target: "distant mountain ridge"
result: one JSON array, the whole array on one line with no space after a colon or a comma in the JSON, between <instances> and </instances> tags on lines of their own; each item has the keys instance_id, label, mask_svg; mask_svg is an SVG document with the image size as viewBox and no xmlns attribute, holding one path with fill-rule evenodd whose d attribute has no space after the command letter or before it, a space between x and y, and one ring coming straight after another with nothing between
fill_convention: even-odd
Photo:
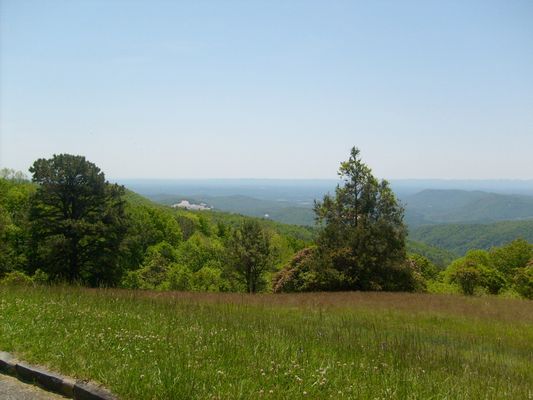
<instances>
[{"instance_id":1,"label":"distant mountain ridge","mask_svg":"<svg viewBox=\"0 0 533 400\"><path fill-rule=\"evenodd\" d=\"M398 197L406 207L405 221L410 228L427 225L454 223L489 223L507 220L533 220L533 196L510 194L503 194L478 191L427 189L411 195ZM314 225L314 213L312 209L312 197L304 200L296 199L290 188L286 188L286 196L277 198L273 196L274 192L269 195L261 198L240 194L237 189L235 194L230 195L224 194L217 195L201 193L196 194L188 192L182 193L149 193L145 195L154 201L170 205L185 199L194 202L204 202L218 210L258 217L264 217L267 213L269 218L281 222L298 225ZM275 191L279 196L284 194Z\"/></svg>"},{"instance_id":2,"label":"distant mountain ridge","mask_svg":"<svg viewBox=\"0 0 533 400\"><path fill-rule=\"evenodd\" d=\"M446 190L427 189L412 195L402 198L406 208L406 221L410 227L422 225L453 223L489 223L508 220L533 220L533 196L510 194L502 194L480 191Z\"/></svg>"},{"instance_id":3,"label":"distant mountain ridge","mask_svg":"<svg viewBox=\"0 0 533 400\"><path fill-rule=\"evenodd\" d=\"M455 258L474 248L488 248L501 245L518 238L523 238L533 243L533 220L502 221L493 223L480 223L428 224L426 219L424 224L413 224L409 226L408 251L422 254L430 259L441 268L446 266ZM285 201L261 200L242 195L226 196L207 196L169 195L152 195L147 196L160 204L170 205L183 199L196 202L204 201L215 207L215 211L223 211L263 218L265 213L269 213L269 219L296 225L313 225L314 214L311 207L295 206L293 202ZM478 191L469 192L458 190L428 190L409 197L418 201L408 204L407 216L412 215L413 210L428 208L433 213L445 215L454 209L457 213L471 210L479 216L479 210L471 209L487 203L491 208L495 205L509 204L514 205L523 201L529 206L530 196L499 195ZM136 194L130 201L151 203L150 201ZM230 218L229 214L214 212L209 215ZM433 207L427 207L428 200Z\"/></svg>"}]
</instances>

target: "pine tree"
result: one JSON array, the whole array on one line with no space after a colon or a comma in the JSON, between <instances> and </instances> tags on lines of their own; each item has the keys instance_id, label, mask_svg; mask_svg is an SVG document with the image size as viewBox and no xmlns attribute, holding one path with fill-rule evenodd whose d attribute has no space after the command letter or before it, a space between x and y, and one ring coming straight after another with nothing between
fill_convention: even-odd
<instances>
[{"instance_id":1,"label":"pine tree","mask_svg":"<svg viewBox=\"0 0 533 400\"><path fill-rule=\"evenodd\" d=\"M83 282L94 286L115 284L120 277L121 273L117 260L121 242L126 232L126 228L123 196L124 187L106 182L104 174L98 167L81 156L61 154L48 159L38 159L29 170L33 175L32 180L39 185L31 203L30 218L32 226L33 258L34 269L40 268L49 274L52 278Z\"/></svg>"},{"instance_id":2,"label":"pine tree","mask_svg":"<svg viewBox=\"0 0 533 400\"><path fill-rule=\"evenodd\" d=\"M338 185L334 196L326 195L322 202L315 202L315 211L321 230L318 241L319 250L327 255L333 267L339 274L341 281L338 288L349 290L397 290L408 289L410 282L409 274L402 266L406 258L405 241L407 232L403 220L404 209L398 202L387 181L379 181L373 176L370 168L361 161L359 149L353 147L349 159L341 164L338 174L343 181L343 185Z\"/></svg>"}]
</instances>

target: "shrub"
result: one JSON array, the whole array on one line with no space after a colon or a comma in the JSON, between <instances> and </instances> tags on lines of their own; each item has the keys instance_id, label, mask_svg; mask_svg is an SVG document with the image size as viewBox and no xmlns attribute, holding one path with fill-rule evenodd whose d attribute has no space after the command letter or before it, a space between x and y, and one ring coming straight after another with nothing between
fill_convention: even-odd
<instances>
[{"instance_id":1,"label":"shrub","mask_svg":"<svg viewBox=\"0 0 533 400\"><path fill-rule=\"evenodd\" d=\"M219 292L223 282L221 276L221 271L215 268L207 266L205 266L193 274L192 279L192 289L196 291Z\"/></svg>"},{"instance_id":2,"label":"shrub","mask_svg":"<svg viewBox=\"0 0 533 400\"><path fill-rule=\"evenodd\" d=\"M193 275L191 271L186 266L179 264L172 264L167 275L167 279L164 284L164 288L170 290L187 291L191 290L192 286L192 279Z\"/></svg>"},{"instance_id":3,"label":"shrub","mask_svg":"<svg viewBox=\"0 0 533 400\"><path fill-rule=\"evenodd\" d=\"M49 275L40 269L37 269L34 274L32 278L33 282L37 284L45 284L49 282Z\"/></svg>"},{"instance_id":4,"label":"shrub","mask_svg":"<svg viewBox=\"0 0 533 400\"><path fill-rule=\"evenodd\" d=\"M445 282L443 282L435 280L431 280L427 282L427 292L431 293L448 294L456 294L460 293L458 285Z\"/></svg>"},{"instance_id":5,"label":"shrub","mask_svg":"<svg viewBox=\"0 0 533 400\"><path fill-rule=\"evenodd\" d=\"M482 276L480 270L470 265L466 264L457 268L453 273L451 277L451 281L457 283L461 289L462 293L468 295L473 295L476 288L481 285L482 281Z\"/></svg>"},{"instance_id":6,"label":"shrub","mask_svg":"<svg viewBox=\"0 0 533 400\"><path fill-rule=\"evenodd\" d=\"M346 279L337 271L332 268L328 258L322 256L316 247L309 247L303 249L296 253L286 266L281 269L278 273L274 275L272 282L273 292L298 292L309 291L332 290L339 288L339 283Z\"/></svg>"},{"instance_id":7,"label":"shrub","mask_svg":"<svg viewBox=\"0 0 533 400\"><path fill-rule=\"evenodd\" d=\"M120 285L122 288L131 289L140 289L142 285L141 278L139 269L134 271L129 271L123 275L122 281L121 281Z\"/></svg>"},{"instance_id":8,"label":"shrub","mask_svg":"<svg viewBox=\"0 0 533 400\"><path fill-rule=\"evenodd\" d=\"M19 271L13 271L7 273L0 282L0 284L5 285L28 286L33 284L33 281L31 277Z\"/></svg>"},{"instance_id":9,"label":"shrub","mask_svg":"<svg viewBox=\"0 0 533 400\"><path fill-rule=\"evenodd\" d=\"M420 292L425 292L427 288L426 280L422 272L422 267L415 261L409 258L405 263L389 268L389 279L385 280L381 289L387 291L397 291Z\"/></svg>"},{"instance_id":10,"label":"shrub","mask_svg":"<svg viewBox=\"0 0 533 400\"><path fill-rule=\"evenodd\" d=\"M502 272L511 276L519 268L524 268L533 255L533 245L522 239L517 239L503 246L491 249L490 254L492 262L497 269Z\"/></svg>"},{"instance_id":11,"label":"shrub","mask_svg":"<svg viewBox=\"0 0 533 400\"><path fill-rule=\"evenodd\" d=\"M514 287L517 292L522 296L528 299L533 299L533 260L527 266L518 270L515 276L514 281Z\"/></svg>"},{"instance_id":12,"label":"shrub","mask_svg":"<svg viewBox=\"0 0 533 400\"><path fill-rule=\"evenodd\" d=\"M502 289L506 286L507 282L504 276L501 272L494 268L489 267L485 267L480 269L482 277L482 284L487 290L491 294L495 295L499 294Z\"/></svg>"},{"instance_id":13,"label":"shrub","mask_svg":"<svg viewBox=\"0 0 533 400\"><path fill-rule=\"evenodd\" d=\"M435 264L431 262L428 258L418 254L409 254L407 260L408 264L410 265L412 269L421 274L423 278L427 280L432 279L436 279L438 275L439 271Z\"/></svg>"}]
</instances>

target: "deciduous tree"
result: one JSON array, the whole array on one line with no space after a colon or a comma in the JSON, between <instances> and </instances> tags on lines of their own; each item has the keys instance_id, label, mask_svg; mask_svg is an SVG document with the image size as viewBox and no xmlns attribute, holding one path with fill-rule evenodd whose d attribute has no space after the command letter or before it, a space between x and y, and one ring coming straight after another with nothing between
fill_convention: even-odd
<instances>
[{"instance_id":1,"label":"deciduous tree","mask_svg":"<svg viewBox=\"0 0 533 400\"><path fill-rule=\"evenodd\" d=\"M228 244L228 248L230 253L230 260L238 276L246 286L246 290L250 293L256 293L264 282L262 274L272 267L272 253L270 237L257 221L248 219L242 223L240 227L234 230Z\"/></svg>"}]
</instances>

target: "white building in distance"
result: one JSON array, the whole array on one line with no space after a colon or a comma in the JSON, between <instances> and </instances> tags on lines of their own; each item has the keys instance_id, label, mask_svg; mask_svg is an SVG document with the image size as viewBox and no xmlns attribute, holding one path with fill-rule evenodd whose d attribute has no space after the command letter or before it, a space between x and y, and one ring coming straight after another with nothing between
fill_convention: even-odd
<instances>
[{"instance_id":1,"label":"white building in distance","mask_svg":"<svg viewBox=\"0 0 533 400\"><path fill-rule=\"evenodd\" d=\"M210 207L205 203L196 204L192 203L192 204L187 200L183 200L180 202L172 205L171 207L176 208L180 208L190 210L201 211L210 210L214 207Z\"/></svg>"}]
</instances>

